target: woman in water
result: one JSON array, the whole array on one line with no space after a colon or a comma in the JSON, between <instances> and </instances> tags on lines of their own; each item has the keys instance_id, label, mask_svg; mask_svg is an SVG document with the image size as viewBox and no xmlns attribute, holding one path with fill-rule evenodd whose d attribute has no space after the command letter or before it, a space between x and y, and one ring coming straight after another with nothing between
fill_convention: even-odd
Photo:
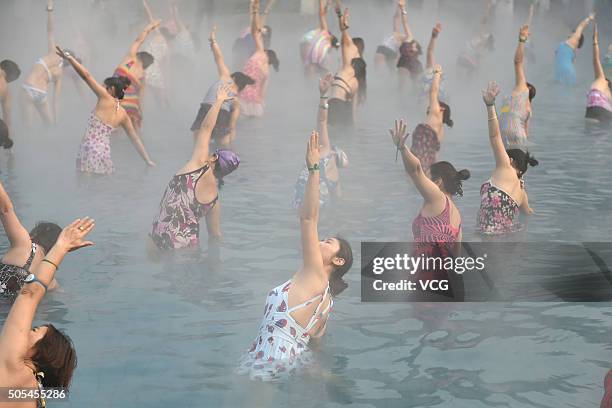
<instances>
[{"instance_id":1,"label":"woman in water","mask_svg":"<svg viewBox=\"0 0 612 408\"><path fill-rule=\"evenodd\" d=\"M253 79L255 83L247 87L240 92L241 113L245 116L250 117L262 117L264 113L266 93L268 84L269 72L269 66L272 65L275 71L279 71L279 61L275 52L269 49L264 49L264 44L259 17L259 8L260 0L252 0L251 5L251 34L255 42L255 51L247 61L242 71L246 75Z\"/></svg>"},{"instance_id":2,"label":"woman in water","mask_svg":"<svg viewBox=\"0 0 612 408\"><path fill-rule=\"evenodd\" d=\"M425 122L418 125L413 132L411 151L419 160L425 174L428 178L430 175L430 168L437 160L437 156L444 138L444 125L451 127L455 124L451 118L451 111L449 106L445 102L440 102L438 97L442 73L442 69L440 65L435 65L433 71L433 79L429 94L429 106L427 110L427 117Z\"/></svg>"},{"instance_id":3,"label":"woman in water","mask_svg":"<svg viewBox=\"0 0 612 408\"><path fill-rule=\"evenodd\" d=\"M400 86L403 86L406 82L406 78L410 77L413 82L423 73L423 67L419 58L422 53L422 48L418 41L415 40L409 25L406 11L403 5L401 7L402 19L401 17L404 34L404 38L399 48L399 54L400 56L397 62L397 66L400 80Z\"/></svg>"},{"instance_id":4,"label":"woman in water","mask_svg":"<svg viewBox=\"0 0 612 408\"><path fill-rule=\"evenodd\" d=\"M580 23L569 38L558 46L555 55L555 81L564 85L574 86L576 83L576 73L574 63L576 56L576 50L582 47L584 40L583 32L590 22L594 20L595 15L591 14Z\"/></svg>"},{"instance_id":5,"label":"woman in water","mask_svg":"<svg viewBox=\"0 0 612 408\"><path fill-rule=\"evenodd\" d=\"M600 58L600 53L598 41L598 30L597 23L595 23L593 33L593 60L594 74L595 78L591 85L587 98L586 118L602 123L608 124L612 124L612 83L610 79L606 78Z\"/></svg>"},{"instance_id":6,"label":"woman in water","mask_svg":"<svg viewBox=\"0 0 612 408\"><path fill-rule=\"evenodd\" d=\"M252 56L256 51L256 45L254 37L251 32L251 25L243 29L239 37L234 43L232 51L233 51L233 65L236 67L243 67L251 55ZM265 10L261 13L259 22L261 26L261 34L265 50L270 48L272 36L272 30L270 26L266 25L266 21L270 11L276 0L269 0L267 2ZM252 0L251 1L251 24L252 22Z\"/></svg>"},{"instance_id":7,"label":"woman in water","mask_svg":"<svg viewBox=\"0 0 612 408\"><path fill-rule=\"evenodd\" d=\"M337 38L329 32L327 17L328 5L327 0L319 0L319 28L308 32L304 36L300 45L300 50L302 62L304 66L306 77L312 78L316 75L330 73L331 57L330 50L339 48L339 42Z\"/></svg>"},{"instance_id":8,"label":"woman in water","mask_svg":"<svg viewBox=\"0 0 612 408\"><path fill-rule=\"evenodd\" d=\"M435 48L439 34L442 30L441 24L437 23L433 28L427 50L426 63L426 68L421 78L421 93L420 98L425 98L429 96L434 77L435 55ZM445 79L443 76L440 80L440 88L438 94L439 101L446 102L448 103L448 98L445 89Z\"/></svg>"},{"instance_id":9,"label":"woman in water","mask_svg":"<svg viewBox=\"0 0 612 408\"><path fill-rule=\"evenodd\" d=\"M124 129L136 149L146 163L150 166L156 165L150 158L139 135L132 124L126 109L121 106L121 101L130 84L130 80L125 77L109 77L104 82L104 86L99 84L87 70L68 52L57 46L57 53L67 60L74 68L79 75L83 79L96 95L98 99L96 106L90 116L87 129L84 137L81 142L76 162L77 170L85 173L104 174L112 174L115 169L111 158L110 145L110 138L114 130L120 126Z\"/></svg>"},{"instance_id":10,"label":"woman in water","mask_svg":"<svg viewBox=\"0 0 612 408\"><path fill-rule=\"evenodd\" d=\"M31 126L33 118L33 110L37 111L45 124L55 123L57 119L59 109L58 105L63 76L64 60L56 54L56 46L54 37L53 0L47 0L47 29L48 51L47 55L38 59L22 85L22 109L24 113L26 124ZM54 88L52 104L48 99L48 91L51 84L53 84Z\"/></svg>"},{"instance_id":11,"label":"woman in water","mask_svg":"<svg viewBox=\"0 0 612 408\"><path fill-rule=\"evenodd\" d=\"M26 278L30 274L30 270L36 267L50 250L55 243L61 231L60 227L53 223L39 221L32 231L28 232L21 223L15 212L11 199L0 182L0 218L10 245L0 262L0 297L14 299L18 294ZM54 279L50 285L50 289L54 289L58 285Z\"/></svg>"},{"instance_id":12,"label":"woman in water","mask_svg":"<svg viewBox=\"0 0 612 408\"><path fill-rule=\"evenodd\" d=\"M529 26L525 25L520 28L518 43L514 58L515 78L515 86L510 96L504 99L499 120L502 138L505 147L508 148L514 147L523 148L527 145L527 140L529 136L529 123L532 111L532 102L536 94L536 88L526 80L524 68L524 63L525 45L529 36Z\"/></svg>"},{"instance_id":13,"label":"woman in water","mask_svg":"<svg viewBox=\"0 0 612 408\"><path fill-rule=\"evenodd\" d=\"M329 137L327 122L328 110L327 93L330 88L333 78L332 74L328 74L319 81L320 100L318 109L317 120L317 128L320 135L321 143L319 150L321 158L319 165L320 173L320 190L319 194L321 207L325 206L332 200L339 197L341 193L339 181L339 170L348 165L348 159L345 153L339 148L331 145ZM308 168L304 167L301 172L295 187L293 206L296 210L301 207L309 175Z\"/></svg>"},{"instance_id":14,"label":"woman in water","mask_svg":"<svg viewBox=\"0 0 612 408\"><path fill-rule=\"evenodd\" d=\"M149 34L160 25L160 21L153 21L146 27L132 44L127 54L116 69L113 76L118 77L127 77L130 81L130 85L125 91L125 97L122 99L121 104L130 118L135 129L140 132L142 125L142 113L140 105L140 99L144 89L145 70L154 62L154 57L149 53L143 51L139 52L139 49Z\"/></svg>"},{"instance_id":15,"label":"woman in water","mask_svg":"<svg viewBox=\"0 0 612 408\"><path fill-rule=\"evenodd\" d=\"M9 87L9 83L13 82L19 78L21 72L18 66L14 61L6 59L0 62L0 103L2 107L2 119L6 125L10 136L12 129L12 99Z\"/></svg>"},{"instance_id":16,"label":"woman in water","mask_svg":"<svg viewBox=\"0 0 612 408\"><path fill-rule=\"evenodd\" d=\"M305 194L300 211L300 221L303 264L293 277L270 291L267 298L263 317L258 334L248 351L241 359L238 373L249 374L252 379L273 380L285 374L295 373L310 363L309 341L320 337L324 334L328 317L333 305L333 300L347 285L342 278L350 269L353 261L352 251L348 242L341 238L330 238L319 242L318 231L320 166L319 135L313 131L308 142L306 161L309 173Z\"/></svg>"},{"instance_id":17,"label":"woman in water","mask_svg":"<svg viewBox=\"0 0 612 408\"><path fill-rule=\"evenodd\" d=\"M92 245L94 243L83 240L94 227L94 221L88 218L76 220L61 231L57 241L41 261L32 269L11 308L0 332L0 386L4 389L25 389L42 391L46 388L61 388L68 394L73 373L77 364L77 358L73 343L67 335L50 324L32 328L37 309L53 280L58 267L67 253L74 250ZM45 397L42 396L28 406L46 407ZM25 406L25 404L14 404L9 406Z\"/></svg>"},{"instance_id":18,"label":"woman in water","mask_svg":"<svg viewBox=\"0 0 612 408\"><path fill-rule=\"evenodd\" d=\"M393 34L383 40L382 44L377 47L375 58L375 67L379 68L386 65L390 69L395 67L398 59L400 46L405 41L407 37L402 31L402 16L406 15L405 6L405 0L397 0L397 7L393 19Z\"/></svg>"},{"instance_id":19,"label":"woman in water","mask_svg":"<svg viewBox=\"0 0 612 408\"><path fill-rule=\"evenodd\" d=\"M354 126L356 105L365 100L367 88L366 77L366 63L364 59L360 57L359 49L351 38L348 33L348 8L343 14L338 4L336 10L339 20L341 35L342 66L339 72L334 76L331 88L329 100L329 114L328 118L329 124L350 127Z\"/></svg>"},{"instance_id":20,"label":"woman in water","mask_svg":"<svg viewBox=\"0 0 612 408\"><path fill-rule=\"evenodd\" d=\"M247 86L252 85L256 82L251 78L241 72L235 72L231 74L225 63L221 50L216 39L216 26L210 34L210 46L213 53L218 72L219 78L208 90L201 104L196 117L191 127L195 140L199 133L203 121L209 111L216 100L218 88L224 84L228 84L230 88L230 96L232 100L224 101L215 124L212 135L218 144L225 146L229 145L234 141L237 122L240 114L240 101L236 96Z\"/></svg>"},{"instance_id":21,"label":"woman in water","mask_svg":"<svg viewBox=\"0 0 612 408\"><path fill-rule=\"evenodd\" d=\"M209 154L210 139L220 110L224 102L231 99L231 85L225 84L217 88L216 99L208 111L197 136L191 159L173 177L167 187L160 203L159 213L152 226L151 238L156 247L161 250L194 247L199 246L199 218L206 217L209 240L221 239L220 218L220 205L218 201L218 194L219 188L223 183L223 177L234 171L239 166L239 157L233 152L229 150L217 150L213 155Z\"/></svg>"},{"instance_id":22,"label":"woman in water","mask_svg":"<svg viewBox=\"0 0 612 408\"><path fill-rule=\"evenodd\" d=\"M518 218L519 210L528 215L534 213L529 205L528 196L524 186L523 177L529 166L537 166L539 162L522 149L505 149L503 144L495 106L495 99L501 90L495 82L490 82L487 89L483 91L483 98L488 114L489 138L496 165L490 179L481 186L481 203L477 221L477 228L482 234L492 235L516 232L522 228Z\"/></svg>"}]
</instances>

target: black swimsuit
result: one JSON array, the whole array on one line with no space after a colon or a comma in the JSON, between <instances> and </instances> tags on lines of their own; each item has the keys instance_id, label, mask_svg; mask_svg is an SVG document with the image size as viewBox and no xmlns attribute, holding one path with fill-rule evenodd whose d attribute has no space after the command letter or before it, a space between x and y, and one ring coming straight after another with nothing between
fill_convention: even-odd
<instances>
[{"instance_id":1,"label":"black swimsuit","mask_svg":"<svg viewBox=\"0 0 612 408\"><path fill-rule=\"evenodd\" d=\"M338 125L349 127L353 125L353 105L352 101L354 96L350 86L344 79L338 76L335 76L332 85L340 88L346 93L346 100L344 100L334 97L329 100L329 106L328 123L333 126Z\"/></svg>"},{"instance_id":2,"label":"black swimsuit","mask_svg":"<svg viewBox=\"0 0 612 408\"><path fill-rule=\"evenodd\" d=\"M24 284L25 279L30 273L29 269L34 258L37 247L35 243L32 243L32 247L30 255L24 266L20 266L2 263L0 261L0 297L11 299L14 299L18 294Z\"/></svg>"}]
</instances>

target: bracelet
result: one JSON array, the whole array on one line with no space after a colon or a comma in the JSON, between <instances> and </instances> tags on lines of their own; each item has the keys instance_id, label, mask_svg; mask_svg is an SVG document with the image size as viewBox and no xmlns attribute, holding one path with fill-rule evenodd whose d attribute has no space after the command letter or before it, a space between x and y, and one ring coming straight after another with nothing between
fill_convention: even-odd
<instances>
[{"instance_id":1,"label":"bracelet","mask_svg":"<svg viewBox=\"0 0 612 408\"><path fill-rule=\"evenodd\" d=\"M495 102L494 102L490 104L489 104L485 102L485 105L488 107L495 107Z\"/></svg>"},{"instance_id":2,"label":"bracelet","mask_svg":"<svg viewBox=\"0 0 612 408\"><path fill-rule=\"evenodd\" d=\"M45 258L40 262L45 262L50 264L55 267L55 268L57 272L58 268L57 264L55 264L55 263L51 261L46 258Z\"/></svg>"},{"instance_id":3,"label":"bracelet","mask_svg":"<svg viewBox=\"0 0 612 408\"><path fill-rule=\"evenodd\" d=\"M320 99L327 99L330 97L326 96L320 96Z\"/></svg>"},{"instance_id":4,"label":"bracelet","mask_svg":"<svg viewBox=\"0 0 612 408\"><path fill-rule=\"evenodd\" d=\"M316 163L312 166L314 167L307 167L309 172L312 173L315 171L319 171L319 167L318 163Z\"/></svg>"}]
</instances>

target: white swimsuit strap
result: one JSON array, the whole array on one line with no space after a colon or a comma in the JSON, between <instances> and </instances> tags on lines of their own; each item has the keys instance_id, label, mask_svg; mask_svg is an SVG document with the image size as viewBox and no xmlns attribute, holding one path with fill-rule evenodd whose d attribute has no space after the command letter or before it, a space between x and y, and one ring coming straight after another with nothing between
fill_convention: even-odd
<instances>
[{"instance_id":1,"label":"white swimsuit strap","mask_svg":"<svg viewBox=\"0 0 612 408\"><path fill-rule=\"evenodd\" d=\"M318 321L321 316L328 312L331 307L332 303L331 297L330 296L330 301L328 306L327 306L323 312L320 312L320 309L323 304L325 297L329 292L329 283L323 295L320 296L322 297L321 301L315 310L308 324L305 329L306 333L310 331Z\"/></svg>"},{"instance_id":2,"label":"white swimsuit strap","mask_svg":"<svg viewBox=\"0 0 612 408\"><path fill-rule=\"evenodd\" d=\"M37 60L37 63L41 65L45 70L47 73L49 82L50 81L52 81L52 75L50 70L42 57Z\"/></svg>"}]
</instances>

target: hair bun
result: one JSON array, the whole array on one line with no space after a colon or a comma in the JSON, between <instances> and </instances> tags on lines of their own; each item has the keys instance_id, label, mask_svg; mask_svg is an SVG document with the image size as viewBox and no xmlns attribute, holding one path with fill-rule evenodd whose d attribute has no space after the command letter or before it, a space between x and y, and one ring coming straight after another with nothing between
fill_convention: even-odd
<instances>
[{"instance_id":1,"label":"hair bun","mask_svg":"<svg viewBox=\"0 0 612 408\"><path fill-rule=\"evenodd\" d=\"M461 181L467 180L469 179L471 175L469 170L465 169L464 169L457 172L459 180L463 180Z\"/></svg>"},{"instance_id":2,"label":"hair bun","mask_svg":"<svg viewBox=\"0 0 612 408\"><path fill-rule=\"evenodd\" d=\"M126 90L131 84L131 80L129 78L122 76L119 77L119 78L122 85L122 90Z\"/></svg>"},{"instance_id":3,"label":"hair bun","mask_svg":"<svg viewBox=\"0 0 612 408\"><path fill-rule=\"evenodd\" d=\"M539 162L532 156L531 157L529 153L526 154L527 161L529 165L529 166L533 167L538 166Z\"/></svg>"}]
</instances>

